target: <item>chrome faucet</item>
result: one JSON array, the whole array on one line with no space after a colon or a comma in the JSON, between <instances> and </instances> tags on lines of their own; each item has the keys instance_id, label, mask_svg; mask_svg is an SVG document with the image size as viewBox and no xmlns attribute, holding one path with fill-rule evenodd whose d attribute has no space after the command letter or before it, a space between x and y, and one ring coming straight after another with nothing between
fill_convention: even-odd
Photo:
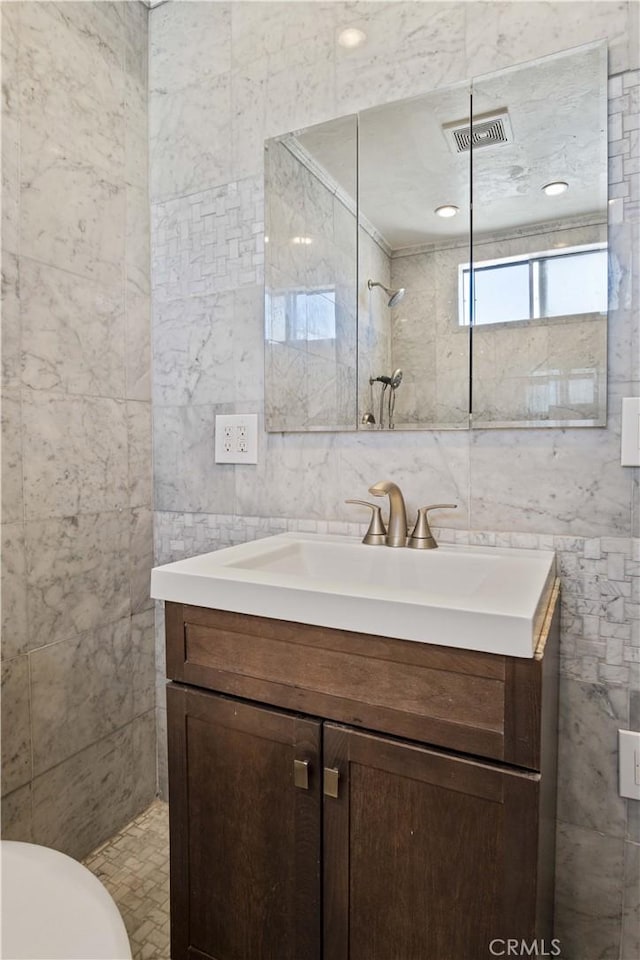
<instances>
[{"instance_id":1,"label":"chrome faucet","mask_svg":"<svg viewBox=\"0 0 640 960\"><path fill-rule=\"evenodd\" d=\"M385 540L386 546L397 547L405 547L407 540L407 518L404 497L399 487L391 481L380 481L369 488L369 493L380 497L388 495L390 507L388 529Z\"/></svg>"}]
</instances>

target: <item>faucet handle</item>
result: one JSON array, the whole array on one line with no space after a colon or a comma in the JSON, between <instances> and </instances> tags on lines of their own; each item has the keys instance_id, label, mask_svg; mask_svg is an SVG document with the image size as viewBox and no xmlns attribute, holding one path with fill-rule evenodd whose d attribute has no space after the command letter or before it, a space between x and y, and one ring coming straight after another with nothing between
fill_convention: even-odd
<instances>
[{"instance_id":1,"label":"faucet handle","mask_svg":"<svg viewBox=\"0 0 640 960\"><path fill-rule=\"evenodd\" d=\"M408 541L408 546L412 548L421 549L436 549L438 545L431 531L427 515L429 511L437 509L456 509L458 504L435 504L425 506L419 509L416 523Z\"/></svg>"},{"instance_id":2,"label":"faucet handle","mask_svg":"<svg viewBox=\"0 0 640 960\"><path fill-rule=\"evenodd\" d=\"M366 534L362 542L371 545L378 545L385 544L386 533L387 533L381 514L381 506L369 502L356 499L347 499L344 503L361 505L370 508L372 512L370 524Z\"/></svg>"}]
</instances>

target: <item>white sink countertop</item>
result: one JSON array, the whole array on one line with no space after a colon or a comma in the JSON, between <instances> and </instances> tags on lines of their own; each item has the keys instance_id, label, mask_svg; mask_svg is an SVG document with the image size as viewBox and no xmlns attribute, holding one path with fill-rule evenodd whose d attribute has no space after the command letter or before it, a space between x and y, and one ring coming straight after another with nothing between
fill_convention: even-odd
<instances>
[{"instance_id":1,"label":"white sink countertop","mask_svg":"<svg viewBox=\"0 0 640 960\"><path fill-rule=\"evenodd\" d=\"M440 545L435 551L365 545L355 537L286 533L167 564L152 570L151 596L156 599L402 639L527 658L533 656L555 578L555 554L550 551L469 546Z\"/></svg>"}]
</instances>

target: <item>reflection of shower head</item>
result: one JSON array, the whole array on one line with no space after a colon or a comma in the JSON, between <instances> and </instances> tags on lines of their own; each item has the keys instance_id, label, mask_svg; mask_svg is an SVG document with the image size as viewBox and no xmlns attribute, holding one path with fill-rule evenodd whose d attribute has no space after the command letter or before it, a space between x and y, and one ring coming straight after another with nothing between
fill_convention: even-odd
<instances>
[{"instance_id":1,"label":"reflection of shower head","mask_svg":"<svg viewBox=\"0 0 640 960\"><path fill-rule=\"evenodd\" d=\"M379 382L384 383L385 387L390 386L395 389L399 386L403 377L402 369L397 368L390 377L384 376L385 375L370 379L370 383L375 382Z\"/></svg>"},{"instance_id":2,"label":"reflection of shower head","mask_svg":"<svg viewBox=\"0 0 640 960\"><path fill-rule=\"evenodd\" d=\"M388 307L394 307L401 301L405 294L405 288L401 288L397 290L392 290L380 283L369 279L367 285L369 290L376 286L381 287L386 293L389 298L388 303Z\"/></svg>"}]
</instances>

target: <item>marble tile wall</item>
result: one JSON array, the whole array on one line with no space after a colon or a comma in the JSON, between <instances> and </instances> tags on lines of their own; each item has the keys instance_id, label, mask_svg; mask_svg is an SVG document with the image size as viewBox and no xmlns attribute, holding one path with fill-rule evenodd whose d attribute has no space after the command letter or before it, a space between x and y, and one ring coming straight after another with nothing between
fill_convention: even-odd
<instances>
[{"instance_id":1,"label":"marble tile wall","mask_svg":"<svg viewBox=\"0 0 640 960\"><path fill-rule=\"evenodd\" d=\"M156 793L153 610L147 593L152 544L148 163L146 127L148 10L141 2L2 3L3 128L2 317L2 832L5 837L35 840L80 858L134 816Z\"/></svg>"},{"instance_id":2,"label":"marble tile wall","mask_svg":"<svg viewBox=\"0 0 640 960\"><path fill-rule=\"evenodd\" d=\"M637 684L638 617L637 538L640 533L638 471L619 467L620 399L640 389L638 206L640 195L638 156L639 6L628 2L480 2L282 3L168 3L151 12L150 108L151 192L155 223L167 209L186 209L197 196L245 187L247 200L237 213L243 230L259 244L261 216L250 210L262 202L263 139L376 104L416 94L586 42L609 39L611 200L609 236L620 274L615 300L610 304L608 339L609 416L606 428L376 434L260 434L258 466L215 465L212 442L215 412L257 412L262 416L262 289L257 269L230 281L206 295L229 298L209 306L233 325L230 345L221 332L199 360L192 338L201 278L190 274L196 267L187 225L174 232L172 252L164 257L161 238L152 231L154 330L168 308L174 317L170 340L154 339L154 375L169 387L166 399L156 395L154 449L158 559L210 549L285 528L346 530L362 517L343 504L345 497L362 496L373 481L390 475L402 485L411 508L440 499L457 501L459 510L442 518L441 535L518 546L556 546L563 578L562 769L558 863L558 926L569 960L634 956L637 943L637 897L631 877L637 864L639 804L617 798L615 758L617 726L638 725ZM335 45L336 34L346 25L364 29L368 43L352 51ZM214 393L227 376L232 355L235 393ZM226 239L212 249L213 260L231 258ZM161 772L164 718L160 692L158 713ZM182 265L171 278L170 264Z\"/></svg>"}]
</instances>

